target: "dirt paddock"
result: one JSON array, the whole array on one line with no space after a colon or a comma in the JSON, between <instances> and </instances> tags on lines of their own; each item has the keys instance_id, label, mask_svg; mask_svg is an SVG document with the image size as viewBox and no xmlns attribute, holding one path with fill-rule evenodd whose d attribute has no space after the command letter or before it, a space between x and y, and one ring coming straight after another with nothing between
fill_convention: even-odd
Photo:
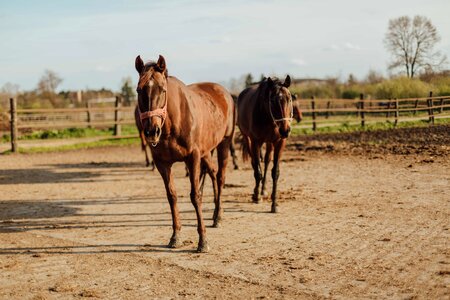
<instances>
[{"instance_id":1,"label":"dirt paddock","mask_svg":"<svg viewBox=\"0 0 450 300\"><path fill-rule=\"evenodd\" d=\"M146 170L139 147L124 147L42 154L0 156L0 299L104 298L108 299L177 298L334 298L448 299L450 295L450 161L445 143L435 155L429 152L389 153L382 151L347 151L335 151L340 147L320 144L302 148L298 139L293 141L283 157L279 187L280 213L271 215L268 199L258 205L250 202L254 179L248 163L239 170L228 170L224 200L224 222L220 228L211 228L213 207L210 183L205 188L204 207L210 253L196 254L197 239L195 214L189 199L189 184L182 163L175 166L175 176L183 226L182 233L184 246L178 249L166 249L171 233L171 216L160 174Z\"/></svg>"}]
</instances>

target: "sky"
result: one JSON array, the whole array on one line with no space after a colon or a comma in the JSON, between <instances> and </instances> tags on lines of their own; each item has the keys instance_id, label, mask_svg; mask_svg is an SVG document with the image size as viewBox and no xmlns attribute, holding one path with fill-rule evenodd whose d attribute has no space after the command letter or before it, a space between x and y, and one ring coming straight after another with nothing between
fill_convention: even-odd
<instances>
[{"instance_id":1,"label":"sky","mask_svg":"<svg viewBox=\"0 0 450 300\"><path fill-rule=\"evenodd\" d=\"M296 78L312 77L319 78L334 76L346 79L350 73L362 79L370 69L386 74L390 56L382 42L390 19L405 15L422 15L430 18L442 38L436 49L450 57L450 0L382 0L374 1L352 0L329 1L323 0L270 0L254 1L178 0L154 1L122 0L60 0L48 1L0 0L0 88L7 82L18 84L21 90L34 89L46 68L55 72L64 80L59 89L105 88L119 90L123 78L130 76L136 83L137 74L134 68L135 56L140 55L145 60L157 60L159 53L165 57L169 72L187 84L201 81L224 82L251 72L257 79L261 74L282 76L289 74Z\"/></svg>"}]
</instances>

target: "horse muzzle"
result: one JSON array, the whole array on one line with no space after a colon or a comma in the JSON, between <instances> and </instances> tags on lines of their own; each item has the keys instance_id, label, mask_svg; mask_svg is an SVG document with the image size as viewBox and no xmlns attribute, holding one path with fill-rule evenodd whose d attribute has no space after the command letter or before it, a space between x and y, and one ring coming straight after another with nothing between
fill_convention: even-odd
<instances>
[{"instance_id":1,"label":"horse muzzle","mask_svg":"<svg viewBox=\"0 0 450 300\"><path fill-rule=\"evenodd\" d=\"M146 129L144 130L144 134L145 136L147 141L155 146L159 142L162 131L160 127L158 126L156 126L151 129Z\"/></svg>"},{"instance_id":2,"label":"horse muzzle","mask_svg":"<svg viewBox=\"0 0 450 300\"><path fill-rule=\"evenodd\" d=\"M291 128L289 127L286 129L284 129L280 127L279 130L280 135L283 139L288 137L291 131Z\"/></svg>"}]
</instances>

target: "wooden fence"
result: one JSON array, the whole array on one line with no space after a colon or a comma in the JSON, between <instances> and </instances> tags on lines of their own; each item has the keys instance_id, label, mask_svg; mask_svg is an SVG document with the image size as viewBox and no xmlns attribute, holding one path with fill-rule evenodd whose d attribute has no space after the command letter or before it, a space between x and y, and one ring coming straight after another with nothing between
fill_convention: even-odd
<instances>
[{"instance_id":1,"label":"wooden fence","mask_svg":"<svg viewBox=\"0 0 450 300\"><path fill-rule=\"evenodd\" d=\"M299 127L317 129L318 126L335 126L343 124L359 124L363 127L369 123L390 121L396 124L406 121L427 120L430 124L434 124L435 119L450 118L450 96L433 97L431 91L429 96L424 98L389 99L381 100L366 100L362 94L359 99L354 100L344 99L304 99L296 100L295 104L302 110L304 118ZM10 98L10 114L11 150L15 153L18 149L17 141L20 132L25 132L37 129L49 129L83 127L109 127L114 126L114 136L121 136L121 126L135 124L134 117L134 106L122 107L122 102L120 96L110 101L115 106L103 107L94 107L88 104L85 108L32 109L18 109L15 98Z\"/></svg>"},{"instance_id":2,"label":"wooden fence","mask_svg":"<svg viewBox=\"0 0 450 300\"><path fill-rule=\"evenodd\" d=\"M396 125L400 122L426 120L433 125L436 119L450 118L450 96L445 96L433 97L431 91L429 97L421 98L414 98L375 100L364 99L362 94L359 99L354 100L344 99L314 99L316 98L296 100L294 104L298 106L303 113L304 117L299 128L311 128L315 131L318 126L334 126L344 124L360 124L363 128L369 123L373 123L389 121Z\"/></svg>"}]
</instances>

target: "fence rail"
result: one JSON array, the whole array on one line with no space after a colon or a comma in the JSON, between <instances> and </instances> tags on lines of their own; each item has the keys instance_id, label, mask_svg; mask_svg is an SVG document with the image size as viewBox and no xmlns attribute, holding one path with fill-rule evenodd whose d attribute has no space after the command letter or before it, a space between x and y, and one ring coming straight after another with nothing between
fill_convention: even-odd
<instances>
[{"instance_id":1,"label":"fence rail","mask_svg":"<svg viewBox=\"0 0 450 300\"><path fill-rule=\"evenodd\" d=\"M359 99L352 100L346 99L319 99L313 98L296 100L295 105L299 107L304 117L300 127L306 128L311 127L315 132L319 126L336 126L344 123L351 124L360 124L364 128L368 123L388 121L394 121L395 126L400 122L426 120L432 125L436 119L450 118L450 96L433 97L432 92L428 96L421 98L388 99L377 100L367 99L361 94ZM120 97L88 102L85 108L28 109L17 109L17 104L14 98L10 99L9 123L11 139L11 151L15 153L18 149L18 133L38 129L71 128L76 127L102 127L113 126L115 136L121 136L121 126L134 124L134 106L128 107L122 107L122 102ZM115 106L97 107L92 107L93 103L111 103Z\"/></svg>"}]
</instances>

